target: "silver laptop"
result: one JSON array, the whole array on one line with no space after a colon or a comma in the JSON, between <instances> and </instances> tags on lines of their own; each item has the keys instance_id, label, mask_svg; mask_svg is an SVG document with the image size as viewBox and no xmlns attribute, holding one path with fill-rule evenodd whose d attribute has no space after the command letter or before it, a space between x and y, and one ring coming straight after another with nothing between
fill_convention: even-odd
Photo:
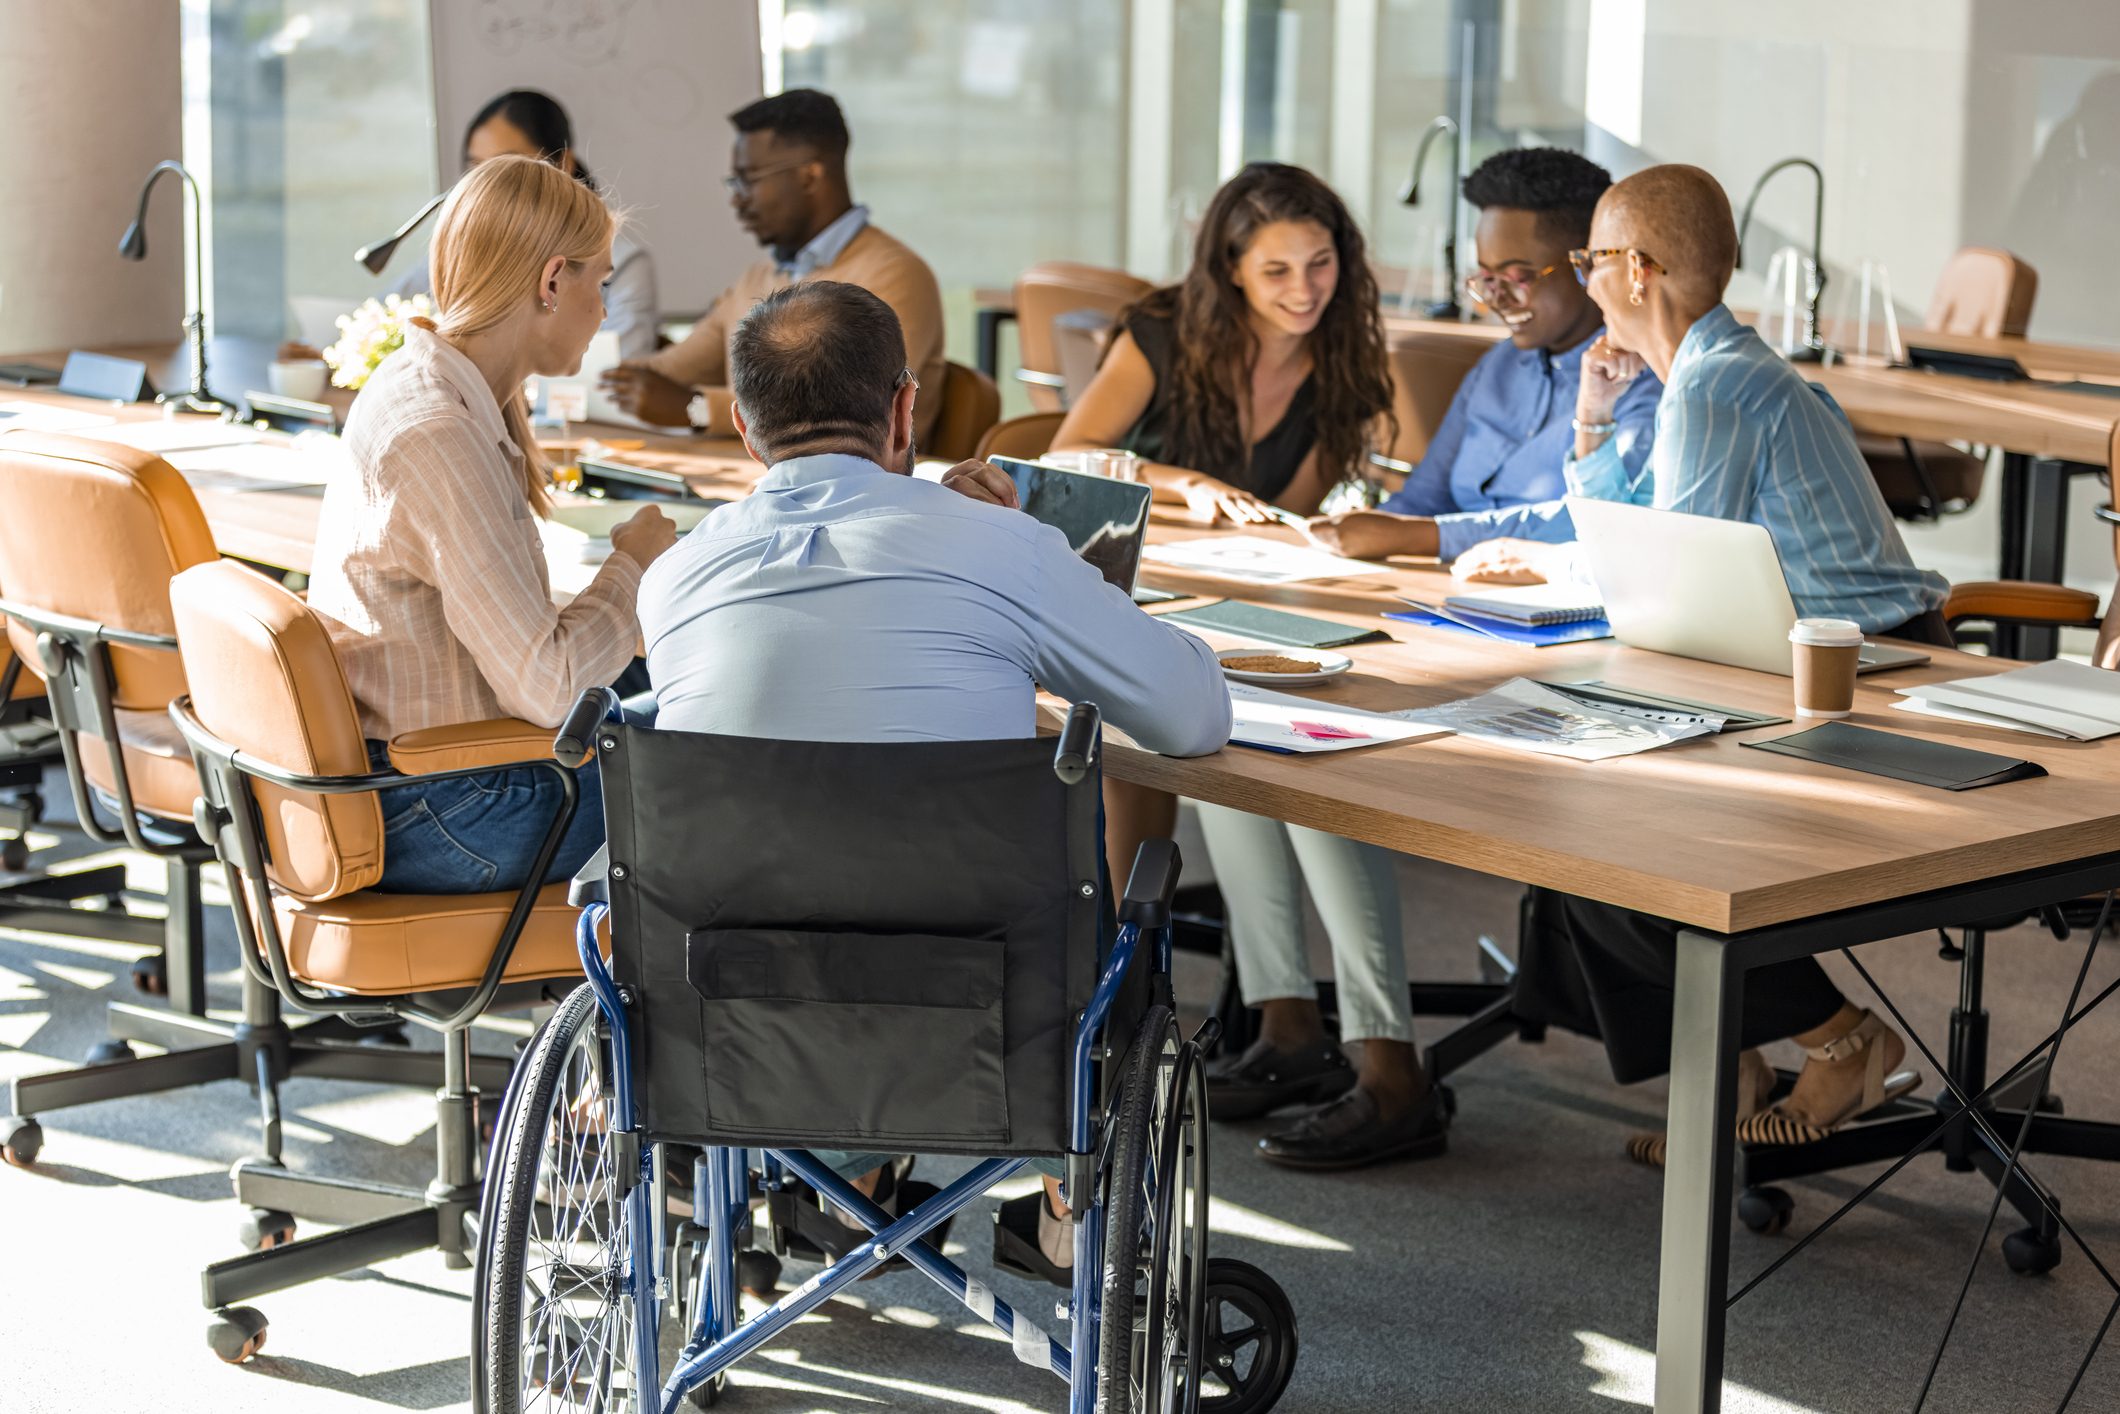
<instances>
[{"instance_id":1,"label":"silver laptop","mask_svg":"<svg viewBox=\"0 0 2120 1414\"><path fill-rule=\"evenodd\" d=\"M1569 497L1570 514L1615 637L1628 646L1783 675L1792 674L1791 648L1787 636L1797 617L1770 533L1759 525L1614 502ZM1927 653L1865 642L1858 670L1864 673L1928 662Z\"/></svg>"}]
</instances>

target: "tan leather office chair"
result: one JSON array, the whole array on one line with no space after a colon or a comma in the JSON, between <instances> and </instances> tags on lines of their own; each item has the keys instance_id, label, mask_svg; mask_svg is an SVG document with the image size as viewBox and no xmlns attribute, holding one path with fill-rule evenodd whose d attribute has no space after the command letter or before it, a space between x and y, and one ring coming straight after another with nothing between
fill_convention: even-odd
<instances>
[{"instance_id":1,"label":"tan leather office chair","mask_svg":"<svg viewBox=\"0 0 2120 1414\"><path fill-rule=\"evenodd\" d=\"M959 363L946 362L943 388L939 391L943 404L932 429L928 454L955 462L971 457L987 432L1000 420L1001 402L996 383L981 372Z\"/></svg>"},{"instance_id":2,"label":"tan leather office chair","mask_svg":"<svg viewBox=\"0 0 2120 1414\"><path fill-rule=\"evenodd\" d=\"M1378 469L1392 477L1401 477L1421 461L1466 375L1491 346L1479 340L1409 330L1392 336L1388 352L1393 383L1393 409L1397 422L1397 439L1381 455L1371 458Z\"/></svg>"},{"instance_id":3,"label":"tan leather office chair","mask_svg":"<svg viewBox=\"0 0 2120 1414\"><path fill-rule=\"evenodd\" d=\"M470 1022L493 1007L537 1003L543 981L580 975L566 884L539 885L573 812L576 778L552 759L553 732L510 719L411 732L389 743L392 772L372 772L352 696L321 620L294 593L246 568L223 561L193 567L171 582L170 597L191 691L171 711L197 763L200 829L227 868L243 962L251 979L297 1009L359 1022L405 1018L442 1031L442 1082L437 1097L437 1177L424 1191L292 1172L279 1163L270 1123L266 1156L239 1162L231 1177L263 1250L211 1265L203 1275L204 1304L218 1312L209 1340L224 1360L247 1360L262 1339L265 1319L242 1303L262 1294L435 1246L456 1266L467 1265L475 1240L466 1228L479 1203L478 1067L467 1046ZM548 768L565 782L565 808L552 820L527 885L516 891L462 896L411 896L377 892L384 861L383 820L373 792L408 776L484 772L515 766ZM289 1242L295 1215L351 1224L323 1238ZM482 1072L505 1085L506 1066ZM278 1077L260 1072L268 1096Z\"/></svg>"},{"instance_id":4,"label":"tan leather office chair","mask_svg":"<svg viewBox=\"0 0 2120 1414\"><path fill-rule=\"evenodd\" d=\"M1052 326L1056 317L1076 311L1093 310L1115 320L1120 312L1151 289L1150 283L1121 271L1071 262L1053 261L1032 265L1018 280L1014 288L1020 351L1019 379L1026 384L1032 407L1043 412L1063 410L1065 379Z\"/></svg>"},{"instance_id":5,"label":"tan leather office chair","mask_svg":"<svg viewBox=\"0 0 2120 1414\"><path fill-rule=\"evenodd\" d=\"M1924 327L1945 333L1990 338L2023 336L2028 327L2037 291L2037 272L2028 264L2005 250L1971 247L1958 250L1945 267L1928 308ZM1900 518L1919 522L1970 507L1983 485L1989 459L1984 448L1964 449L1942 443L1865 436L1858 441L1889 508Z\"/></svg>"},{"instance_id":6,"label":"tan leather office chair","mask_svg":"<svg viewBox=\"0 0 2120 1414\"><path fill-rule=\"evenodd\" d=\"M975 453L980 460L996 455L1034 460L1049 450L1055 435L1066 418L1063 412L1036 412L1003 421L991 428L980 441Z\"/></svg>"},{"instance_id":7,"label":"tan leather office chair","mask_svg":"<svg viewBox=\"0 0 2120 1414\"><path fill-rule=\"evenodd\" d=\"M212 537L187 482L160 457L129 447L70 436L18 433L0 439L0 482L7 486L8 512L0 518L0 614L6 615L8 648L42 680L80 828L93 840L163 858L168 864L167 917L159 920L123 908L124 866L114 865L34 880L29 899L0 901L0 921L159 948L134 966L142 989L170 993L169 1011L118 1004L109 1009L111 1038L90 1051L90 1067L16 1079L0 1109L0 1147L12 1162L32 1161L43 1143L34 1115L81 1104L199 1084L237 1074L233 1029L206 1021L199 868L212 854L191 831L197 776L166 712L185 684L172 633L167 584L175 573L216 556ZM132 1040L167 1048L168 1055L137 1059ZM85 896L113 903L101 910L68 906Z\"/></svg>"}]
</instances>

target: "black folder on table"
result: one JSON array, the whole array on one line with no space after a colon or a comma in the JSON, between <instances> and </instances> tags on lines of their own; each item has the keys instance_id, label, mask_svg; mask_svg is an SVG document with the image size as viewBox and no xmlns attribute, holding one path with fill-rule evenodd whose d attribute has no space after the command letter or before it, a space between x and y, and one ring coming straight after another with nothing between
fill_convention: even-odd
<instances>
[{"instance_id":1,"label":"black folder on table","mask_svg":"<svg viewBox=\"0 0 2120 1414\"><path fill-rule=\"evenodd\" d=\"M1188 628L1214 631L1289 647L1320 649L1374 641L1389 641L1389 635L1380 630L1360 628L1232 600L1223 600L1197 607L1159 615L1163 621Z\"/></svg>"},{"instance_id":2,"label":"black folder on table","mask_svg":"<svg viewBox=\"0 0 2120 1414\"><path fill-rule=\"evenodd\" d=\"M1747 741L1744 746L1928 786L1956 791L2046 776L2046 770L2036 763L1833 721L1769 741Z\"/></svg>"}]
</instances>

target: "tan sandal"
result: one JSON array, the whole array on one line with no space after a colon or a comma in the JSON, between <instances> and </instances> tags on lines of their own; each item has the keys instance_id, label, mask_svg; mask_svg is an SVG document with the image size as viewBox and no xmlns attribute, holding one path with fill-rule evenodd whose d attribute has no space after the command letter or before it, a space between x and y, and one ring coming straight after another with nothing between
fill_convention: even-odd
<instances>
[{"instance_id":1,"label":"tan sandal","mask_svg":"<svg viewBox=\"0 0 2120 1414\"><path fill-rule=\"evenodd\" d=\"M1778 1075L1759 1050L1749 1049L1740 1053L1737 1089L1737 1120L1740 1125L1754 1116L1768 1103L1778 1082ZM1668 1136L1663 1132L1634 1132L1626 1141L1625 1152L1631 1160L1649 1167L1662 1168L1665 1163Z\"/></svg>"},{"instance_id":2,"label":"tan sandal","mask_svg":"<svg viewBox=\"0 0 2120 1414\"><path fill-rule=\"evenodd\" d=\"M1810 1059L1836 1063L1859 1054L1867 1056L1861 1097L1824 1125L1793 1118L1779 1105L1756 1114L1739 1125L1738 1136L1742 1143L1765 1146L1789 1146L1816 1142L1916 1089L1922 1081L1918 1072L1904 1069L1886 1076L1884 1050L1878 1043L1892 1032L1873 1012L1865 1010L1861 1020L1850 1030L1819 1047L1805 1049Z\"/></svg>"}]
</instances>

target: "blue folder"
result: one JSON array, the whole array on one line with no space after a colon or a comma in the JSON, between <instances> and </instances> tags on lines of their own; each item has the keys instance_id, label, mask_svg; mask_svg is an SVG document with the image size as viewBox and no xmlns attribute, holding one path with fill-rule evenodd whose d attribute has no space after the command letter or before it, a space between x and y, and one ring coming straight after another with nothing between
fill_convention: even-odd
<instances>
[{"instance_id":1,"label":"blue folder","mask_svg":"<svg viewBox=\"0 0 2120 1414\"><path fill-rule=\"evenodd\" d=\"M1609 622L1603 618L1551 625L1533 625L1463 613L1456 621L1421 610L1385 611L1385 618L1456 633L1477 635L1524 646L1545 647L1611 637Z\"/></svg>"}]
</instances>

